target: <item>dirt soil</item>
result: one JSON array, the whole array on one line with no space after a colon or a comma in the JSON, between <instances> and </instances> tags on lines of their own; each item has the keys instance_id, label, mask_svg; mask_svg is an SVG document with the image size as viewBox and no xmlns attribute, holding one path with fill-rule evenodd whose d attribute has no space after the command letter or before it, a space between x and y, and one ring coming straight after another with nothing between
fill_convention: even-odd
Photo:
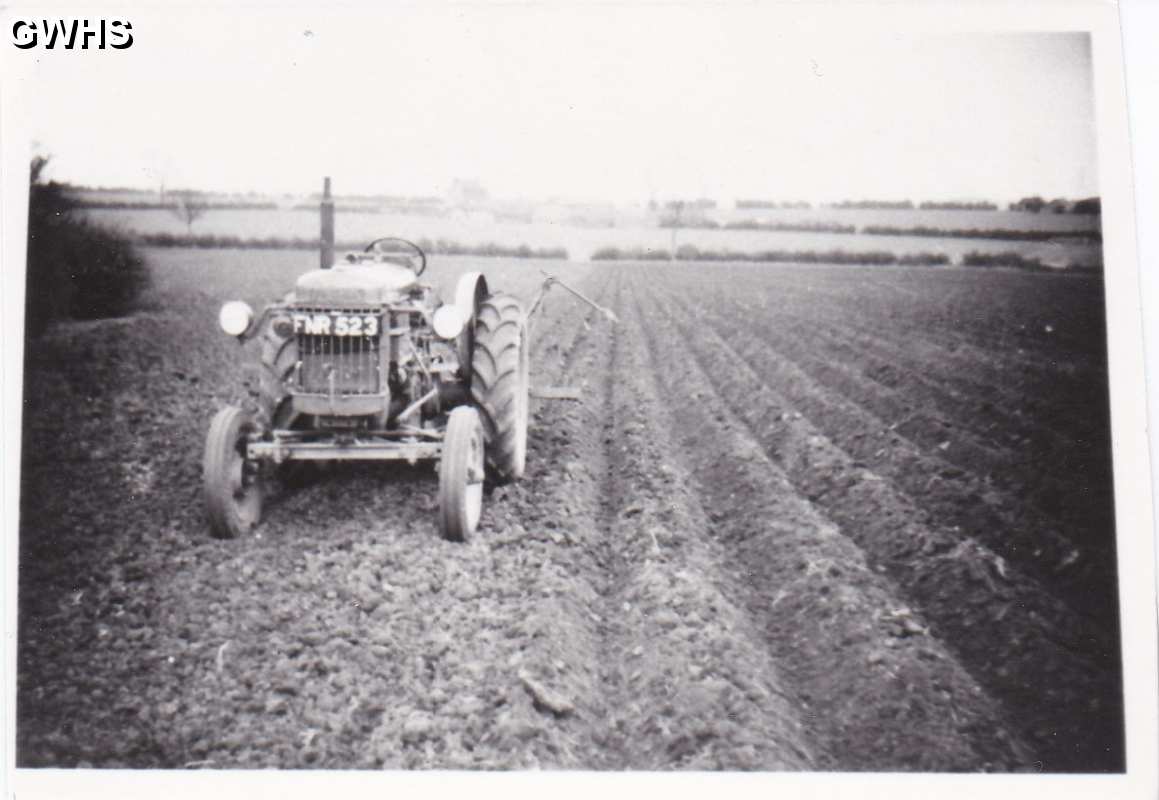
<instances>
[{"instance_id":1,"label":"dirt soil","mask_svg":"<svg viewBox=\"0 0 1159 800\"><path fill-rule=\"evenodd\" d=\"M26 372L20 537L17 759L19 766L719 770L1122 771L1124 762L1105 357L1100 355L1102 285L1095 278L952 270L550 265L619 315L617 326L559 291L533 330L533 385L579 387L581 401L534 401L526 478L489 494L478 536L462 545L437 537L435 472L428 466L339 465L276 492L255 535L225 543L208 537L201 496L200 459L207 422L220 405L244 401L248 356L214 328L217 304L234 296L256 304L277 295L303 267L300 254L232 254L250 265L237 271L192 252L156 251L153 308L130 319L58 326L30 347ZM493 282L528 297L540 278L534 263L483 262ZM435 267L438 282L478 263L448 259Z\"/></svg>"}]
</instances>

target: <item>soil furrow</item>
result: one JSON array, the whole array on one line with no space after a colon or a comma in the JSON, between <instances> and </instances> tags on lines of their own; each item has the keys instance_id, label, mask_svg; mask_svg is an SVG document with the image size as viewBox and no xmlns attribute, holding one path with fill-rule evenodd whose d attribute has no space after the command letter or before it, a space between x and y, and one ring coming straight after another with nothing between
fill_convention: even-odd
<instances>
[{"instance_id":1,"label":"soil furrow","mask_svg":"<svg viewBox=\"0 0 1159 800\"><path fill-rule=\"evenodd\" d=\"M928 346L916 336L904 346L884 341L874 333L819 320L780 318L777 326L786 341L808 342L813 356L837 363L903 399L906 408L926 408L936 412L935 416L954 421L954 430L966 430L997 457L1005 460L995 479L1030 478L1044 470L1063 483L1080 457L1093 468L1109 470L1109 453L1090 449L1098 440L1095 435L1106 426L1097 411L1106 407L1106 398L1093 388L1089 373L1074 370L1082 379L1068 382L1058 369L1052 376L1053 391L1049 394L1013 388L1009 376L998 382L983 383L968 375L965 359L946 371L947 356L937 348Z\"/></svg>"},{"instance_id":2,"label":"soil furrow","mask_svg":"<svg viewBox=\"0 0 1159 800\"><path fill-rule=\"evenodd\" d=\"M727 409L713 384L679 344L681 333L653 299L649 316L637 307L626 333L630 341L647 342L657 391L666 401L662 415L680 446L681 460L689 468L697 500L709 521L719 560L729 566L722 590L747 610L808 717L809 728L823 746L822 765L828 769L941 770L1010 769L1029 766L1026 754L1003 724L1001 710L929 631L921 616L907 608L890 581L872 570L860 549L802 497Z\"/></svg>"},{"instance_id":3,"label":"soil furrow","mask_svg":"<svg viewBox=\"0 0 1159 800\"><path fill-rule=\"evenodd\" d=\"M843 359L824 346L824 337L805 330L799 335L777 323L775 340L770 336L768 324L758 329L804 372L835 395L857 401L882 420L893 420L890 429L931 451L938 448L941 459L1023 499L1022 505L1033 506L1035 513L1066 525L1077 544L1093 544L1103 552L1108 519L1111 515L1109 444L1085 429L1098 429L1098 403L1086 403L1087 421L1083 426L1069 425L1070 435L1064 437L1046 428L1036 428L1021 439L1019 447L998 446L988 435L976 433L958 421L973 418L972 410L931 395L923 388L897 379L896 370L891 370L890 386L868 374L855 362L867 363L860 346L848 345ZM750 335L753 330L738 331L726 316L717 315L733 338ZM978 392L975 397L994 397L994 393Z\"/></svg>"},{"instance_id":4,"label":"soil furrow","mask_svg":"<svg viewBox=\"0 0 1159 800\"><path fill-rule=\"evenodd\" d=\"M609 766L639 769L803 769L815 766L814 746L803 734L802 723L781 684L782 680L742 612L717 588L722 580L704 534L706 524L687 503L688 485L676 470L672 444L656 424L659 401L649 390L646 364L627 330L619 326L610 345L611 369L605 374L606 412L598 452L580 453L584 466L602 466L601 552L608 577L602 612L608 637L603 669L609 701ZM626 311L619 291L613 306L622 316Z\"/></svg>"},{"instance_id":5,"label":"soil furrow","mask_svg":"<svg viewBox=\"0 0 1159 800\"><path fill-rule=\"evenodd\" d=\"M862 278L856 269L814 267L800 268L769 268L761 276L744 267L721 267L722 279L712 281L714 296L735 304L739 298L723 288L739 280L749 287L746 303L758 314L772 312L806 322L832 320L855 336L879 339L904 359L919 359L918 368L939 382L962 386L969 393L1031 380L1050 386L1064 385L1080 392L1089 391L1093 383L1083 378L1071 383L1072 378L1105 369L1105 336L1102 309L1096 304L1062 303L1050 306L1040 304L1044 296L1042 276L1006 275L1008 294L985 295L985 304L1003 309L986 315L988 326L978 326L979 277L956 270L939 271L936 280L940 289L937 298L919 291L922 302L907 304L900 314L897 293L904 285L901 281L878 278L892 270L875 270L872 277ZM1102 297L1101 279L1083 276L1050 276L1047 280L1068 294ZM1086 315L1058 318L1059 310L1085 308ZM1033 390L1022 395L1049 404L1053 398ZM917 278L915 285L924 284L929 277L902 269L896 273ZM1054 362L1062 341L1070 358L1066 363ZM998 321L998 336L990 328Z\"/></svg>"},{"instance_id":6,"label":"soil furrow","mask_svg":"<svg viewBox=\"0 0 1159 800\"><path fill-rule=\"evenodd\" d=\"M889 386L905 385L907 389L919 389L947 406L967 413L955 415L983 437L996 430L1015 432L1024 436L1043 435L1067 437L1071 430L1068 423L1083 423L1083 418L1074 409L1052 397L1038 397L1012 388L1011 377L1018 375L1020 382L1028 380L1027 370L1012 369L1007 363L1001 371L971 369L970 365L980 362L988 368L987 357L976 352L964 343L949 349L914 336L904 343L886 338L881 331L853 324L843 326L834 322L796 316L785 316L787 329L805 338L816 337L825 341L835 353L844 354L849 364ZM1039 379L1068 393L1096 394L1080 364L1053 364ZM1057 404L1060 412L1071 412L1064 424L1051 424L1053 420L1027 416L1025 408L1028 401L1041 405ZM990 381L979 376L979 372L989 373ZM1009 442L994 442L1003 446Z\"/></svg>"},{"instance_id":7,"label":"soil furrow","mask_svg":"<svg viewBox=\"0 0 1159 800\"><path fill-rule=\"evenodd\" d=\"M958 653L964 665L1004 703L1037 758L1050 770L1104 771L1122 769L1123 718L1116 712L1122 688L1112 668L1118 653L1100 647L1101 634L1089 631L1031 581L973 539L960 539L923 523L923 514L876 474L855 463L748 367L709 326L681 324L682 336L734 411L801 492L820 505L845 533L863 548L874 565L884 568L931 623L936 634ZM745 398L760 398L758 403L744 403Z\"/></svg>"},{"instance_id":8,"label":"soil furrow","mask_svg":"<svg viewBox=\"0 0 1159 800\"><path fill-rule=\"evenodd\" d=\"M1056 530L1073 536L1080 514L1053 523L1028 506L1022 490L1092 480L1109 495L1110 473L1068 477L1078 458L1035 467L1067 437L1106 441L1097 395L1106 382L1097 281L986 271L767 265L541 264L621 315L618 326L558 289L531 333L532 387L575 386L581 401L533 400L527 474L519 483L489 488L479 532L465 545L438 538L438 480L430 465L338 464L277 489L254 535L221 542L207 536L199 466L208 420L223 403L247 403L251 350L222 335L214 320L223 299L278 297L312 261L292 252L150 250L157 279L149 299L155 313L53 327L29 347L21 489L16 761L21 767L381 769L1122 770L1123 762L1121 675L1107 578L1069 560ZM542 283L535 262L486 260L490 286L529 299ZM990 452L988 480L956 464L937 436L944 420ZM430 277L445 289L479 260L437 258ZM916 408L910 427L888 427Z\"/></svg>"},{"instance_id":9,"label":"soil furrow","mask_svg":"<svg viewBox=\"0 0 1159 800\"><path fill-rule=\"evenodd\" d=\"M1030 342L1004 341L1001 347L983 347L977 339L965 340L959 330L944 331L946 325L936 325L931 321L923 325L899 320L893 328L851 319L845 332L859 341L863 338L878 342L886 352L903 351L902 364L910 365L939 384L945 381L966 391L974 392L986 385L1000 387L1008 385L1012 376L1018 376L1021 380L1054 383L1061 381L1070 388L1085 390L1090 386L1077 377L1092 366L1089 358L1081 354L1069 364L1053 363L1042 351L1030 347ZM849 308L835 303L833 308L826 309L818 315L825 319L841 319ZM779 302L791 317L799 305L794 306L790 298L782 298ZM811 319L796 312L798 321L808 324Z\"/></svg>"},{"instance_id":10,"label":"soil furrow","mask_svg":"<svg viewBox=\"0 0 1159 800\"><path fill-rule=\"evenodd\" d=\"M845 381L832 381L833 368L826 370L780 337L753 338L766 330L760 326L740 329L725 316L698 308L690 311L716 328L729 346L816 424L832 442L891 481L943 527L958 526L967 537L975 538L1004 558L1033 574L1062 601L1070 604L1075 615L1100 618L1115 614L1114 547L1107 547L1107 531L1100 528L1098 536L1075 531L1076 523L1065 529L1026 502L1020 502L975 473L962 471L907 439L903 425L887 423L897 415L875 416L872 404L861 405L851 398L868 398L869 391ZM949 450L960 448L961 438L951 432L941 433L954 441ZM821 368L830 380L814 379L812 372ZM1108 633L1107 646L1114 646L1113 633Z\"/></svg>"},{"instance_id":11,"label":"soil furrow","mask_svg":"<svg viewBox=\"0 0 1159 800\"><path fill-rule=\"evenodd\" d=\"M576 755L579 767L611 769L725 768L798 769L812 765L807 743L800 742L799 723L764 669L756 678L739 677L724 659L730 652L744 659L752 645L727 622L736 612L724 604L697 567L686 560L657 563L650 549L654 534L666 540L694 537L679 520L674 504L660 497L644 508L640 502L664 488L652 485L648 464L640 465L636 448L622 449L623 440L643 435L633 429L623 388L613 379L619 372L596 369L610 362L619 367L619 335L597 318L546 375L554 380L580 383L583 403L542 403L536 408L535 467L524 482L499 491L508 493L493 509L504 520L520 519L525 527L520 540L543 539L553 545L539 590L550 597L529 616L519 670L551 702L573 709L557 715L556 726L570 731L568 753ZM545 701L533 696L531 706L543 711ZM654 517L653 504L665 511L662 519ZM666 523L657 535L648 526Z\"/></svg>"},{"instance_id":12,"label":"soil furrow","mask_svg":"<svg viewBox=\"0 0 1159 800\"><path fill-rule=\"evenodd\" d=\"M809 343L805 353L824 362L838 360L871 382L864 387L871 394L883 389L905 390L903 400L905 428L918 436L927 431L936 444L944 439L943 422L951 419L955 432L968 430L978 437L991 458L1003 456L1009 459L991 469L993 479L1037 482L1046 473L1065 485L1087 462L1079 463L1076 455L1084 452L1093 469L1109 469L1108 454L1089 450L1106 445L1104 432L1106 415L1105 370L1075 362L1043 368L1041 359L1019 369L1008 369L981 383L974 377L990 368L994 354L980 355L962 341L948 349L929 342L930 330L898 331L860 324L850 308L825 308L811 292L807 297L762 293L754 299L725 295L718 287L715 306L744 309L745 320L763 319L775 328L779 341ZM944 421L936 415L923 426L927 408L932 405L946 415ZM1068 494L1055 492L1049 499L1048 508L1067 501ZM1037 383L1027 383L1035 370L1043 372ZM894 328L903 329L903 320L891 320ZM993 439L995 430L1003 435L1001 442ZM1086 499L1073 508L1082 512ZM881 337L892 333L898 341ZM1057 513L1067 519L1068 509Z\"/></svg>"},{"instance_id":13,"label":"soil furrow","mask_svg":"<svg viewBox=\"0 0 1159 800\"><path fill-rule=\"evenodd\" d=\"M1104 343L1101 277L1076 275L1035 275L1008 273L1001 276L1002 292L987 291L989 281L970 270L940 270L934 279L940 287L937 296L921 293L922 302L907 306L900 315L893 287L909 278L918 286L932 276L886 268L860 284L856 293L849 292L844 284L852 277L849 270L809 270L812 279L806 285L810 305L826 316L856 307L869 312L853 322L856 330L877 332L899 346L917 336L927 343L941 348L952 361L955 353L974 358L968 365L1040 374L1060 343L1077 359L1076 364L1103 363L1099 355ZM803 299L799 283L791 281L790 298ZM770 275L770 289L784 284ZM875 278L892 273L903 280ZM874 321L889 319L889 325L873 325ZM979 313L984 304L987 314Z\"/></svg>"}]
</instances>

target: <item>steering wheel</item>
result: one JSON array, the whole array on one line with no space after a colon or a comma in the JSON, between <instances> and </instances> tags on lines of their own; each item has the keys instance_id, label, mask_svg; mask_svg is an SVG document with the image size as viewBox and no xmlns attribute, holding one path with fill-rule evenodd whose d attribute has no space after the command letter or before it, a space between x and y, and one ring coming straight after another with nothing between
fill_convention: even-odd
<instances>
[{"instance_id":1,"label":"steering wheel","mask_svg":"<svg viewBox=\"0 0 1159 800\"><path fill-rule=\"evenodd\" d=\"M391 262L406 266L414 271L416 276L420 276L424 273L427 263L426 255L422 249L411 241L395 237L385 237L374 240L366 246L364 252L377 254L386 256ZM417 257L417 269L415 260Z\"/></svg>"}]
</instances>

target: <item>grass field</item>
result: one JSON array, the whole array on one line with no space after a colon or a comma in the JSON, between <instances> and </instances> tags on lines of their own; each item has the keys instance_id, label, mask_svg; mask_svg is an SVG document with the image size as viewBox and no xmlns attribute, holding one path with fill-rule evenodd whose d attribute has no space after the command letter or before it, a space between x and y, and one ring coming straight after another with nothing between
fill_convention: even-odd
<instances>
[{"instance_id":1,"label":"grass field","mask_svg":"<svg viewBox=\"0 0 1159 800\"><path fill-rule=\"evenodd\" d=\"M1100 277L992 270L725 264L708 266L434 259L431 280L446 287L464 269L483 267L494 285L530 297L546 266L617 312L617 326L562 293L552 294L533 331L532 384L580 388L581 402L534 401L527 478L488 496L478 538L464 546L438 539L431 469L340 465L306 486L280 489L257 536L225 543L209 539L200 496L200 457L208 419L225 402L245 402L248 352L216 330L217 305L237 296L256 305L279 295L315 256L290 252L147 250L156 279L148 310L130 319L59 325L34 347L27 370L22 487L17 763L23 766L461 768L1120 771L1124 764L1102 285Z\"/></svg>"},{"instance_id":2,"label":"grass field","mask_svg":"<svg viewBox=\"0 0 1159 800\"><path fill-rule=\"evenodd\" d=\"M339 213L336 219L336 235L340 241L368 241L379 236L400 235L413 239L444 239L465 244L495 243L508 246L565 247L574 261L585 261L602 247L672 249L673 231L659 228L641 214L624 216L616 227L586 227L542 221L530 223L493 220L486 215L429 216L392 213ZM1015 252L1025 257L1063 266L1071 263L1101 265L1101 245L1072 241L1027 242L998 240L774 231L681 229L675 233L676 246L690 244L702 250L735 250L748 253L766 250L887 250L900 256L925 252L945 253L957 264L967 252ZM759 219L777 222L836 223L860 228L868 225L923 226L946 229L986 229L1080 231L1098 227L1098 217L1001 211L893 211L834 209L743 211L719 212L721 221ZM189 228L168 210L126 210L94 209L87 212L97 222L127 231L145 234L202 234L256 238L308 239L318 236L318 214L312 210L209 210Z\"/></svg>"}]
</instances>

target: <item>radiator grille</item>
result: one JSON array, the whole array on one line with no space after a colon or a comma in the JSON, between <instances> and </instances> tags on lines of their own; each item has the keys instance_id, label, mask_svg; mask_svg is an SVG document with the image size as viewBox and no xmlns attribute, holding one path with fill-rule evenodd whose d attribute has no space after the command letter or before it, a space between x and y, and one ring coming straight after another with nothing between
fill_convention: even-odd
<instances>
[{"instance_id":1,"label":"radiator grille","mask_svg":"<svg viewBox=\"0 0 1159 800\"><path fill-rule=\"evenodd\" d=\"M300 364L299 389L302 393L329 395L331 390L330 375L333 372L334 390L339 395L371 395L380 393L380 348L381 334L372 337L324 335L299 333L297 337ZM348 314L366 314L375 312L361 309L301 309L309 313Z\"/></svg>"}]
</instances>

